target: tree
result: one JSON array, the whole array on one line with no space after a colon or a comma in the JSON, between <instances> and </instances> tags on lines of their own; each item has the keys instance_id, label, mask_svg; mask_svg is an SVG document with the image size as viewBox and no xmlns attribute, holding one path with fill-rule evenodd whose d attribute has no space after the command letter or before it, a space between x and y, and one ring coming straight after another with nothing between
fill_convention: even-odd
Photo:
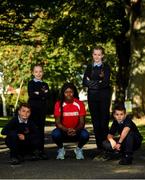
<instances>
[{"instance_id":1,"label":"tree","mask_svg":"<svg viewBox=\"0 0 145 180\"><path fill-rule=\"evenodd\" d=\"M144 39L145 35L145 29L144 25L145 21L145 2L140 0L132 0L131 3L129 11L130 19L130 29L131 41L131 45L130 72L130 78L128 89L128 95L130 99L132 99L134 109L135 109L137 116L139 116L139 117L144 114L145 114L145 87L144 83L145 79L145 43Z\"/></svg>"},{"instance_id":2,"label":"tree","mask_svg":"<svg viewBox=\"0 0 145 180\"><path fill-rule=\"evenodd\" d=\"M113 71L112 80L113 85L115 85L117 90L116 96L118 101L124 101L126 89L128 89L128 83L130 79L129 73L132 62L130 58L132 50L132 46L130 39L132 37L132 22L130 12L136 12L137 3L132 6L131 0L119 1L121 0L112 0L106 1L98 0L90 1L92 0L66 1L51 1L43 0L39 2L34 0L30 1L16 1L4 0L1 4L1 15L0 13L1 21L0 29L1 41L1 61L3 65L3 70L5 74L5 81L8 83L12 83L18 87L21 81L24 80L24 87L31 76L31 66L36 63L41 63L44 65L45 75L45 79L52 89L57 89L66 81L73 81L78 87L82 88L82 75L85 67L91 59L91 49L97 44L101 44L106 50L106 55L108 63L111 65Z\"/></svg>"},{"instance_id":3,"label":"tree","mask_svg":"<svg viewBox=\"0 0 145 180\"><path fill-rule=\"evenodd\" d=\"M4 94L4 90L3 83L4 85L3 80L3 74L4 73L0 72L0 94L2 101L3 112L3 116L6 116L7 115L6 106L6 102Z\"/></svg>"},{"instance_id":4,"label":"tree","mask_svg":"<svg viewBox=\"0 0 145 180\"><path fill-rule=\"evenodd\" d=\"M38 62L43 63L46 74L45 78L46 78L51 87L59 88L65 81L72 81L80 87L82 86L82 76L85 66L91 58L91 50L96 43L106 44L108 55L114 58L108 58L113 68L116 63L114 62L115 58L114 52L112 47L112 39L111 32L116 35L120 29L120 25L118 26L119 21L117 19L114 24L113 20L109 21L113 16L113 12L110 17L110 11L107 10L115 4L112 0L110 4L106 1L95 1L93 2L89 0L85 1L70 1L72 2L64 1L48 1L50 2L42 1L41 3L32 1L31 2L19 1L20 2L15 1L11 2L6 0L1 4L2 12L1 17L4 28L0 33L2 34L2 39L1 44L5 45L1 58L1 61L4 66L5 79L7 83L12 83L17 87L24 78L24 86L30 75L30 66ZM103 28L108 21L109 22L108 27ZM106 14L101 10L106 7ZM117 28L111 28L112 24ZM15 71L10 70L15 68Z\"/></svg>"}]
</instances>

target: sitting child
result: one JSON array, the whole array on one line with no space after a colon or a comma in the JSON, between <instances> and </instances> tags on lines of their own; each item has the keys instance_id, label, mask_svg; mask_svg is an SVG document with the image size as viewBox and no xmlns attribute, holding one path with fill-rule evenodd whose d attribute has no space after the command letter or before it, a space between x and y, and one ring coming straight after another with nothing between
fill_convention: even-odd
<instances>
[{"instance_id":1,"label":"sitting child","mask_svg":"<svg viewBox=\"0 0 145 180\"><path fill-rule=\"evenodd\" d=\"M84 157L82 147L86 144L89 139L89 135L88 131L84 128L85 122L85 117L86 113L84 104L78 98L77 92L75 86L71 83L65 83L62 88L61 90L60 101L56 101L54 113L56 125L57 128L52 131L52 138L57 145L58 147L58 152L57 159L61 159L61 160L65 158L65 151L63 145L64 141L74 141L78 142L78 144L74 151L76 156L76 159L84 159Z\"/></svg>"},{"instance_id":2,"label":"sitting child","mask_svg":"<svg viewBox=\"0 0 145 180\"><path fill-rule=\"evenodd\" d=\"M113 113L114 120L110 129L109 133L107 137L107 140L103 142L103 145L106 150L116 152L116 154L119 153L122 155L122 159L119 162L120 165L127 165L132 164L133 156L133 152L138 149L141 145L143 138L140 133L135 124L130 117L126 115L126 110L124 106L125 105L119 105L115 106ZM118 131L119 137L117 141L116 141L114 136Z\"/></svg>"},{"instance_id":3,"label":"sitting child","mask_svg":"<svg viewBox=\"0 0 145 180\"><path fill-rule=\"evenodd\" d=\"M2 135L6 135L5 142L9 149L10 149L10 153L11 163L13 165L20 164L25 154L27 153L34 154L32 153L36 150L39 149L40 143L38 132L38 131L34 123L31 121L29 119L31 112L30 108L28 104L21 104L18 110L18 115L10 120L7 125L3 128L1 133ZM35 160L35 156L33 155L31 160Z\"/></svg>"}]
</instances>

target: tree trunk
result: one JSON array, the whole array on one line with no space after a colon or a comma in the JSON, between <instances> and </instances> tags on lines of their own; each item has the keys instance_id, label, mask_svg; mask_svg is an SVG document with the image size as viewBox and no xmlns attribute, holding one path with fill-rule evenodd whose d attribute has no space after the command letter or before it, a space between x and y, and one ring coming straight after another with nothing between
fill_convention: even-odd
<instances>
[{"instance_id":1,"label":"tree trunk","mask_svg":"<svg viewBox=\"0 0 145 180\"><path fill-rule=\"evenodd\" d=\"M128 1L125 2L127 3L123 5L125 6L120 6L120 14L122 14L122 16L120 16L120 20L122 24L122 29L121 34L116 37L115 39L116 49L116 53L118 57L119 62L118 63L118 71L116 79L116 102L124 102L126 97L126 90L128 86L129 80L129 74L130 62L131 50L130 37L128 34L130 27L129 16L126 11L126 5L128 8Z\"/></svg>"},{"instance_id":2,"label":"tree trunk","mask_svg":"<svg viewBox=\"0 0 145 180\"><path fill-rule=\"evenodd\" d=\"M144 114L145 114L145 1L143 0L142 1L136 0L132 6L131 15L130 13L131 25L131 57L130 62L131 62L129 83L128 90L128 94L129 96L132 100L134 112L136 112L136 115L140 116Z\"/></svg>"},{"instance_id":3,"label":"tree trunk","mask_svg":"<svg viewBox=\"0 0 145 180\"><path fill-rule=\"evenodd\" d=\"M2 92L1 96L2 102L3 112L3 116L7 116L6 104L6 100L4 94Z\"/></svg>"},{"instance_id":4,"label":"tree trunk","mask_svg":"<svg viewBox=\"0 0 145 180\"><path fill-rule=\"evenodd\" d=\"M15 110L16 111L19 99L21 91L23 84L24 81L22 80L20 84L20 85L17 97L14 108Z\"/></svg>"},{"instance_id":5,"label":"tree trunk","mask_svg":"<svg viewBox=\"0 0 145 180\"><path fill-rule=\"evenodd\" d=\"M129 79L129 67L130 51L130 43L129 39L125 36L125 34L117 38L116 43L116 50L118 57L119 61L118 66L119 67L118 72L116 79L116 85L117 83L116 92L116 102L124 102L126 97L125 96L126 89L128 85Z\"/></svg>"}]
</instances>

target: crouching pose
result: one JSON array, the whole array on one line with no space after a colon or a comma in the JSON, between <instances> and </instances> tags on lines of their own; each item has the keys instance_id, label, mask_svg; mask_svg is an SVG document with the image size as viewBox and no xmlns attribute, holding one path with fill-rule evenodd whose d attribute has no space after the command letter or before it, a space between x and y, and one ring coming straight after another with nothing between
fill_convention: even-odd
<instances>
[{"instance_id":1,"label":"crouching pose","mask_svg":"<svg viewBox=\"0 0 145 180\"><path fill-rule=\"evenodd\" d=\"M111 156L112 153L110 152L114 152L114 155L119 153L121 155L121 159L119 162L120 165L125 165L132 164L133 156L133 152L138 149L141 145L143 138L140 133L135 124L132 120L131 117L126 115L126 110L124 106L122 105L117 105L114 109L113 114L114 120L111 126L109 133L107 137L107 140L103 142L103 145L106 150L108 150L108 157L109 155L109 151ZM115 134L118 133L119 135L119 137L115 139Z\"/></svg>"},{"instance_id":2,"label":"crouching pose","mask_svg":"<svg viewBox=\"0 0 145 180\"><path fill-rule=\"evenodd\" d=\"M40 141L37 128L35 126L32 121L29 120L29 115L30 117L31 112L30 108L28 104L21 104L18 111L18 115L10 120L7 125L3 128L1 133L2 135L6 135L5 142L8 147L10 150L10 154L11 164L14 165L19 164L22 162L24 155L28 154L27 153L31 155L32 160L36 160L38 158L33 154L35 151L35 150L39 149L40 143Z\"/></svg>"},{"instance_id":3,"label":"crouching pose","mask_svg":"<svg viewBox=\"0 0 145 180\"><path fill-rule=\"evenodd\" d=\"M75 150L74 150L76 157L76 159L84 159L82 148L87 142L89 139L89 135L88 131L84 128L85 122L85 117L86 113L84 104L78 98L77 92L75 86L71 83L65 83L61 89L60 100L56 102L55 107L54 113L56 125L57 128L52 131L52 138L57 145L58 147L58 152L57 159L64 159L65 157L65 151L63 145L63 143L67 141L68 142L78 142L78 144Z\"/></svg>"}]
</instances>

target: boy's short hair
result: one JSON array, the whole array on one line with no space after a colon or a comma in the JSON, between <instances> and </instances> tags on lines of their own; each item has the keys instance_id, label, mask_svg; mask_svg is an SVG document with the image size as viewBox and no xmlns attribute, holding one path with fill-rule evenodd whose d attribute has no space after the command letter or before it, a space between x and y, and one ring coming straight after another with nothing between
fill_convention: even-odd
<instances>
[{"instance_id":1,"label":"boy's short hair","mask_svg":"<svg viewBox=\"0 0 145 180\"><path fill-rule=\"evenodd\" d=\"M27 103L21 103L18 109L19 110L23 107L25 107L31 110L31 108L29 104Z\"/></svg>"},{"instance_id":2,"label":"boy's short hair","mask_svg":"<svg viewBox=\"0 0 145 180\"><path fill-rule=\"evenodd\" d=\"M116 104L113 109L113 113L115 113L116 110L123 111L126 113L126 109L124 104L122 103L118 104Z\"/></svg>"},{"instance_id":3,"label":"boy's short hair","mask_svg":"<svg viewBox=\"0 0 145 180\"><path fill-rule=\"evenodd\" d=\"M38 64L33 64L31 67L31 71L33 71L35 67L39 66L40 67L43 69L43 65L40 63L36 63Z\"/></svg>"},{"instance_id":4,"label":"boy's short hair","mask_svg":"<svg viewBox=\"0 0 145 180\"><path fill-rule=\"evenodd\" d=\"M101 50L103 55L104 53L105 55L105 51L103 47L99 45L95 46L97 47L94 47L92 52L93 54L94 50Z\"/></svg>"}]
</instances>

